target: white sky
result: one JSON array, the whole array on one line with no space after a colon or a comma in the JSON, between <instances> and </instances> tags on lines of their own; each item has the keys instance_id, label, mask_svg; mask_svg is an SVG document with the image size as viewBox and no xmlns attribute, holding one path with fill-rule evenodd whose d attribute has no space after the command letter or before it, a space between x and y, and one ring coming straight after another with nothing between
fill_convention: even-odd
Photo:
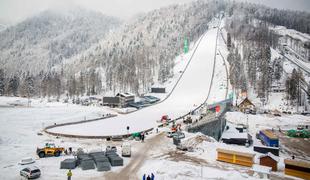
<instances>
[{"instance_id":1,"label":"white sky","mask_svg":"<svg viewBox=\"0 0 310 180\"><path fill-rule=\"evenodd\" d=\"M0 23L12 23L20 21L43 10L53 7L61 7L73 5L76 5L103 12L108 15L116 16L122 18L127 18L137 13L144 12L161 7L172 4L181 3L186 3L194 0L0 0ZM288 9L310 11L310 0L242 0L247 1L265 4L266 5L283 9Z\"/></svg>"}]
</instances>

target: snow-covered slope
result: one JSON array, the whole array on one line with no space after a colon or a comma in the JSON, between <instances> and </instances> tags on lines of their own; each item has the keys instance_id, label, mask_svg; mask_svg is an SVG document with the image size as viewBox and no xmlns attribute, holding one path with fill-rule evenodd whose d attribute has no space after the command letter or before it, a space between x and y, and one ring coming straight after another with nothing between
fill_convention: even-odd
<instances>
[{"instance_id":1,"label":"snow-covered slope","mask_svg":"<svg viewBox=\"0 0 310 180\"><path fill-rule=\"evenodd\" d=\"M167 114L172 118L176 118L187 113L196 106L204 102L209 90L212 76L215 53L217 33L218 28L214 28L207 31L205 35L203 36L189 65L180 81L168 99L161 103L141 110L127 115L119 115L118 117L106 119L107 120L83 124L59 127L52 129L49 131L59 133L81 135L90 135L99 136L125 134L127 133L126 127L130 126L130 133L145 130L156 126L156 120L159 120L162 115Z\"/></svg>"},{"instance_id":2,"label":"snow-covered slope","mask_svg":"<svg viewBox=\"0 0 310 180\"><path fill-rule=\"evenodd\" d=\"M29 71L34 74L37 74L41 71L47 71L55 65L63 62L63 60L71 57L89 48L92 44L96 43L105 36L107 32L121 23L115 18L106 16L100 13L90 11L76 7L66 11L65 13L57 10L47 10L16 25L10 27L1 32L0 33L0 66L5 70L5 74L9 76L11 74L20 74Z\"/></svg>"}]
</instances>

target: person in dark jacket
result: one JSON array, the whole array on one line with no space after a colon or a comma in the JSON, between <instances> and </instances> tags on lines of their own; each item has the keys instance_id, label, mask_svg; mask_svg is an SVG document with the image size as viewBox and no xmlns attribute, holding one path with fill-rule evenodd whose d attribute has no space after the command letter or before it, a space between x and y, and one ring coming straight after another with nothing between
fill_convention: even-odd
<instances>
[{"instance_id":1,"label":"person in dark jacket","mask_svg":"<svg viewBox=\"0 0 310 180\"><path fill-rule=\"evenodd\" d=\"M141 133L141 138L142 142L144 142L145 136L144 132Z\"/></svg>"},{"instance_id":2,"label":"person in dark jacket","mask_svg":"<svg viewBox=\"0 0 310 180\"><path fill-rule=\"evenodd\" d=\"M151 180L151 177L148 175L146 179L147 180Z\"/></svg>"}]
</instances>

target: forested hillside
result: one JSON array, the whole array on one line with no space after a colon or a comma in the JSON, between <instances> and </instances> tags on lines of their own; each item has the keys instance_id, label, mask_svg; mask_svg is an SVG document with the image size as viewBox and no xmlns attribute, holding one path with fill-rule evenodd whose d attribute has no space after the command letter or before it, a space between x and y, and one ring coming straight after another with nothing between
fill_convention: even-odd
<instances>
[{"instance_id":1,"label":"forested hillside","mask_svg":"<svg viewBox=\"0 0 310 180\"><path fill-rule=\"evenodd\" d=\"M65 58L66 59L78 54L87 49L93 44L96 43L105 36L107 32L121 24L116 18L105 16L100 13L93 12L79 8L72 8L70 11L62 12L54 10L47 10L14 26L8 28L4 31L0 33L0 64L7 76L20 75L24 73L27 74L28 72L32 75L36 75L42 72L49 72L54 65L61 64Z\"/></svg>"},{"instance_id":2,"label":"forested hillside","mask_svg":"<svg viewBox=\"0 0 310 180\"><path fill-rule=\"evenodd\" d=\"M287 95L286 99L293 103L297 100L298 104L301 105L301 91L299 83L300 81L308 83L304 78L302 71L295 69L291 72L285 72L283 69L283 58L272 59L271 49L282 51L282 46L279 39L282 36L269 27L277 25L283 25L301 32L309 33L309 13L301 12L288 11L273 9L258 5L243 3L237 3L227 7L227 13L226 27L228 40L227 41L227 47L229 48L230 52L227 58L230 64L230 71L231 75L230 80L236 91L247 92L252 89L262 101L268 101L269 96L273 86L283 86ZM310 91L306 89L304 93L309 95ZM281 79L285 83L278 83Z\"/></svg>"},{"instance_id":3,"label":"forested hillside","mask_svg":"<svg viewBox=\"0 0 310 180\"><path fill-rule=\"evenodd\" d=\"M102 89L95 88L95 93L111 91L113 92L122 91L130 91L136 93L145 93L154 82L164 82L173 75L174 58L182 52L184 37L192 42L202 35L206 31L208 27L207 23L219 12L224 8L220 4L213 1L207 3L200 1L194 3L183 5L177 5L153 11L142 16L132 22L125 25L123 29L115 33L83 55L72 64L68 64L65 68L73 70L70 73L71 79L71 83L74 83L72 78L75 77L75 81L79 81L81 87L83 83L79 78L84 75L96 71L100 77L98 80L102 80ZM81 94L84 92L83 88L71 93L73 94ZM80 73L76 77L74 73Z\"/></svg>"},{"instance_id":4,"label":"forested hillside","mask_svg":"<svg viewBox=\"0 0 310 180\"><path fill-rule=\"evenodd\" d=\"M277 48L279 35L269 29L269 25L283 25L309 34L309 13L273 9L259 5L226 1L214 1L198 1L187 4L168 6L139 16L121 25L117 19L97 13L81 10L64 13L56 13L52 11L46 11L15 26L11 27L0 33L1 40L0 45L0 95L14 95L48 97L54 96L67 95L71 97L87 95L123 92L128 91L138 94L146 93L154 83L163 83L173 76L174 58L182 53L184 38L194 43L208 28L208 23L224 11L226 19L226 28L230 53L227 58L230 64L230 79L233 86L241 91L247 91L249 87L253 88L260 98L268 98L268 94L271 88L272 81L281 77L281 73L277 69L281 68L278 62L271 61L271 47Z\"/></svg>"}]
</instances>

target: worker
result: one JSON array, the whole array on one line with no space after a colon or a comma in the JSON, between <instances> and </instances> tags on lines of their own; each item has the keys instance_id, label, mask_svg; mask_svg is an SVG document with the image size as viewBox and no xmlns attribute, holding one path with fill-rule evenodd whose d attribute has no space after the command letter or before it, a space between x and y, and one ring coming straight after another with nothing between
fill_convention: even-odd
<instances>
[{"instance_id":1,"label":"worker","mask_svg":"<svg viewBox=\"0 0 310 180\"><path fill-rule=\"evenodd\" d=\"M143 180L146 180L146 174L143 175Z\"/></svg>"},{"instance_id":2,"label":"worker","mask_svg":"<svg viewBox=\"0 0 310 180\"><path fill-rule=\"evenodd\" d=\"M155 177L153 173L151 173L151 180L154 180Z\"/></svg>"},{"instance_id":3,"label":"worker","mask_svg":"<svg viewBox=\"0 0 310 180\"><path fill-rule=\"evenodd\" d=\"M143 131L141 134L141 139L143 143L144 141L145 135Z\"/></svg>"},{"instance_id":4,"label":"worker","mask_svg":"<svg viewBox=\"0 0 310 180\"><path fill-rule=\"evenodd\" d=\"M147 180L151 180L151 177L148 175L146 179Z\"/></svg>"},{"instance_id":5,"label":"worker","mask_svg":"<svg viewBox=\"0 0 310 180\"><path fill-rule=\"evenodd\" d=\"M70 168L67 174L68 180L71 180L72 174L71 170Z\"/></svg>"}]
</instances>

